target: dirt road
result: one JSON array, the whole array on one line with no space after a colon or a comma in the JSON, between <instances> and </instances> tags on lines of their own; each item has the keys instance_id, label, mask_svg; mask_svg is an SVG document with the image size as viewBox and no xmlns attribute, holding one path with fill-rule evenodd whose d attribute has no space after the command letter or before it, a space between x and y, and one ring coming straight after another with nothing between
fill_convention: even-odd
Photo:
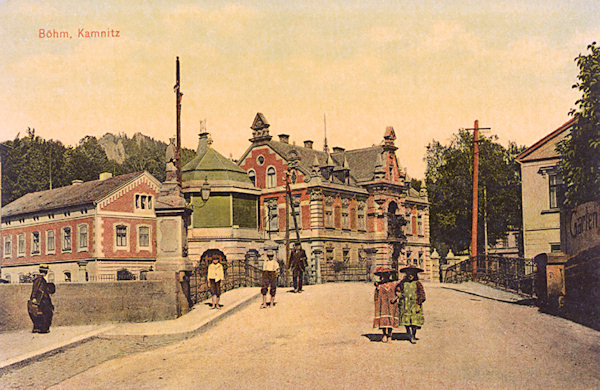
<instances>
[{"instance_id":1,"label":"dirt road","mask_svg":"<svg viewBox=\"0 0 600 390\"><path fill-rule=\"evenodd\" d=\"M131 355L106 362L58 384L52 389L111 389L120 388L153 389L157 388L202 389L387 389L409 385L413 388L486 388L501 389L576 388L587 389L600 387L600 333L563 319L539 313L536 308L492 300L456 291L435 284L426 284L425 325L418 335L419 340L415 346L403 339L400 328L390 344L379 343L379 331L371 328L373 286L361 283L339 283L307 287L302 294L292 294L280 288L276 307L260 310L258 301L225 319L208 331L190 339L146 352Z\"/></svg>"}]
</instances>

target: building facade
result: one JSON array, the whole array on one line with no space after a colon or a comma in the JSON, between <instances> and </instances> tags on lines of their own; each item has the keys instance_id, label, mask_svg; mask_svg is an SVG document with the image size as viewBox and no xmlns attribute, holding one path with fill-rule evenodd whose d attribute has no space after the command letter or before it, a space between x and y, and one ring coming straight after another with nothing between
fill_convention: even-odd
<instances>
[{"instance_id":1,"label":"building facade","mask_svg":"<svg viewBox=\"0 0 600 390\"><path fill-rule=\"evenodd\" d=\"M122 278L139 278L141 273L150 269L156 258L156 219L154 205L161 182L145 171L113 177L109 174L102 174L99 180L75 183L69 186L27 194L4 207L1 232L2 250L0 257L1 277L16 284L37 271L39 264L46 263L50 266L49 279L57 283L66 282L107 281Z\"/></svg>"},{"instance_id":2,"label":"building facade","mask_svg":"<svg viewBox=\"0 0 600 390\"><path fill-rule=\"evenodd\" d=\"M560 156L556 150L557 144L567 136L575 122L575 119L571 119L555 130L520 153L516 159L521 165L522 188L523 232L524 258L532 258L541 253L561 252L560 235L560 216L561 194L560 189L563 182L557 170Z\"/></svg>"},{"instance_id":3,"label":"building facade","mask_svg":"<svg viewBox=\"0 0 600 390\"><path fill-rule=\"evenodd\" d=\"M274 240L280 246L280 256L285 257L286 233L293 241L299 238L309 258L308 279L316 283L335 280L337 270L346 268L365 269L372 273L376 266L383 265L397 269L409 263L429 270L429 209L426 190L419 192L409 189L406 178L397 161L394 128L387 127L381 145L353 150L336 147L330 152L326 145L323 151L313 149L313 142L307 139L302 146L291 145L288 134L280 134L277 142L270 135L270 126L263 114L258 113L253 122L251 144L238 161L238 165L247 172L252 183L260 189L258 230L264 238ZM291 204L286 206L286 181L290 181ZM402 245L406 236L406 247ZM401 224L404 219L408 225Z\"/></svg>"}]
</instances>

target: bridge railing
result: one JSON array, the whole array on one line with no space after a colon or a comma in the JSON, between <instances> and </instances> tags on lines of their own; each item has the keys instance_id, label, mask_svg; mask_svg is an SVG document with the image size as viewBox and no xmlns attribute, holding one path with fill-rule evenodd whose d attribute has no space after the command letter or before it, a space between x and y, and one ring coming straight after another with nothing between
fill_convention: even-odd
<instances>
[{"instance_id":1,"label":"bridge railing","mask_svg":"<svg viewBox=\"0 0 600 390\"><path fill-rule=\"evenodd\" d=\"M537 269L534 260L530 259L514 257L508 257L489 255L480 255L477 259L477 281L499 288L519 294L532 297L535 296L535 278Z\"/></svg>"}]
</instances>

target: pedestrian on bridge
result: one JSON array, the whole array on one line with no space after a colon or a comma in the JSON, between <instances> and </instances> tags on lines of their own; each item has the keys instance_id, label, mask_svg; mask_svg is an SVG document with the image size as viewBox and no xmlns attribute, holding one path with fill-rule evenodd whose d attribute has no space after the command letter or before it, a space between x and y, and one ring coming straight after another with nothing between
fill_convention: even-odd
<instances>
[{"instance_id":1,"label":"pedestrian on bridge","mask_svg":"<svg viewBox=\"0 0 600 390\"><path fill-rule=\"evenodd\" d=\"M383 334L382 338L382 342L386 343L392 340L392 336L393 328L398 327L398 306L392 302L395 297L394 292L397 284L391 281L392 271L386 267L377 267L374 273L379 280L375 282L375 290L374 295L375 311L373 323L373 327L381 329Z\"/></svg>"},{"instance_id":2,"label":"pedestrian on bridge","mask_svg":"<svg viewBox=\"0 0 600 390\"><path fill-rule=\"evenodd\" d=\"M267 250L266 255L268 259L263 262L262 279L261 289L262 299L262 303L260 307L261 309L267 307L266 296L268 291L270 295L270 307L274 307L274 300L276 293L278 274L280 269L279 264L275 259L275 255L273 250Z\"/></svg>"},{"instance_id":3,"label":"pedestrian on bridge","mask_svg":"<svg viewBox=\"0 0 600 390\"><path fill-rule=\"evenodd\" d=\"M422 304L426 300L425 293L423 286L418 279L418 273L423 272L420 268L410 266L401 269L400 272L405 273L403 280L398 283L395 289L396 298L393 302L398 302L399 318L400 325L404 325L410 341L413 345L417 342L416 333L424 324L424 317Z\"/></svg>"},{"instance_id":4,"label":"pedestrian on bridge","mask_svg":"<svg viewBox=\"0 0 600 390\"><path fill-rule=\"evenodd\" d=\"M211 309L221 309L219 302L221 293L221 282L224 278L224 268L221 261L227 261L224 253L217 249L209 249L202 255L207 257L211 262L208 267L207 274L207 278L212 296L212 300Z\"/></svg>"}]
</instances>

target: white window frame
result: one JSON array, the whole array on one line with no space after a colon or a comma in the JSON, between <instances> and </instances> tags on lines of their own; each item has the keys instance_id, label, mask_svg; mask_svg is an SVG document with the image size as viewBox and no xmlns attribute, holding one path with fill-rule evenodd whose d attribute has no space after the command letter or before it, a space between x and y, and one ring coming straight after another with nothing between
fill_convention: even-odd
<instances>
[{"instance_id":1,"label":"white window frame","mask_svg":"<svg viewBox=\"0 0 600 390\"><path fill-rule=\"evenodd\" d=\"M61 252L64 253L70 253L72 252L73 244L73 230L71 226L65 226L61 228ZM70 234L69 235L69 240L70 240L68 249L65 245L65 240L67 236L66 233L66 229L69 229Z\"/></svg>"},{"instance_id":2,"label":"white window frame","mask_svg":"<svg viewBox=\"0 0 600 390\"><path fill-rule=\"evenodd\" d=\"M142 250L149 251L153 250L152 249L152 227L151 225L143 224L139 224L141 225L137 225L136 229L137 235L137 248L136 248L138 252ZM141 245L141 232L142 228L147 228L148 230L148 245L145 246Z\"/></svg>"},{"instance_id":3,"label":"white window frame","mask_svg":"<svg viewBox=\"0 0 600 390\"><path fill-rule=\"evenodd\" d=\"M130 249L130 224L122 222L118 222L113 224L113 248L115 252L118 251L129 251ZM126 234L125 237L126 245L122 246L117 245L117 239L118 227L122 227L121 226L125 227Z\"/></svg>"},{"instance_id":4,"label":"white window frame","mask_svg":"<svg viewBox=\"0 0 600 390\"><path fill-rule=\"evenodd\" d=\"M54 229L48 229L50 230L46 230L46 254L55 254L56 252L56 237ZM49 243L52 242L52 249L50 249ZM52 235L49 234L51 231ZM51 238L52 240L49 239Z\"/></svg>"},{"instance_id":5,"label":"white window frame","mask_svg":"<svg viewBox=\"0 0 600 390\"><path fill-rule=\"evenodd\" d=\"M277 187L277 171L275 167L270 165L266 168L265 175L265 184L266 188L273 188ZM272 169L274 173L273 175L269 175L269 170Z\"/></svg>"},{"instance_id":6,"label":"white window frame","mask_svg":"<svg viewBox=\"0 0 600 390\"><path fill-rule=\"evenodd\" d=\"M253 184L256 188L256 173L254 169L250 169L247 174L248 174L248 176L253 183Z\"/></svg>"},{"instance_id":7,"label":"white window frame","mask_svg":"<svg viewBox=\"0 0 600 390\"><path fill-rule=\"evenodd\" d=\"M3 245L3 256L4 258L8 258L12 257L12 235L6 235L4 236ZM8 251L7 248L7 244L8 246Z\"/></svg>"},{"instance_id":8,"label":"white window frame","mask_svg":"<svg viewBox=\"0 0 600 390\"><path fill-rule=\"evenodd\" d=\"M24 257L25 255L25 249L26 245L25 240L25 235L24 233L21 233L17 234L17 257Z\"/></svg>"},{"instance_id":9,"label":"white window frame","mask_svg":"<svg viewBox=\"0 0 600 390\"><path fill-rule=\"evenodd\" d=\"M84 252L89 250L89 226L87 223L77 224L77 242L78 252ZM81 237L82 239L82 229L85 228L85 246L82 246Z\"/></svg>"},{"instance_id":10,"label":"white window frame","mask_svg":"<svg viewBox=\"0 0 600 390\"><path fill-rule=\"evenodd\" d=\"M134 196L134 210L143 212L150 211L154 210L154 203L152 194L144 193L136 193Z\"/></svg>"},{"instance_id":11,"label":"white window frame","mask_svg":"<svg viewBox=\"0 0 600 390\"><path fill-rule=\"evenodd\" d=\"M30 252L31 256L37 256L41 255L41 234L39 231L35 231L31 233L31 243ZM37 251L34 251L34 238L37 233Z\"/></svg>"}]
</instances>

